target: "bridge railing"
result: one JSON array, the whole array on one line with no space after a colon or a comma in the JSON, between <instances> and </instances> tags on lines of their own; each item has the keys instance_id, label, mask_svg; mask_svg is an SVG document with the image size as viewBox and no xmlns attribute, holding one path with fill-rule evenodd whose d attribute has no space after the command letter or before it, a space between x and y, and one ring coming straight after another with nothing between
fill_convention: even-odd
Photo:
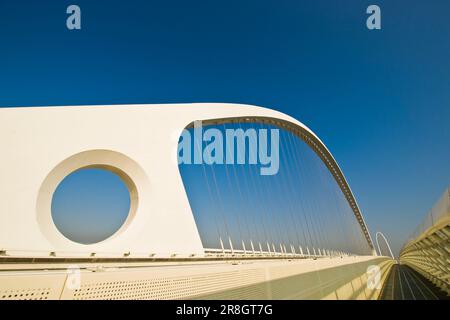
<instances>
[{"instance_id":1,"label":"bridge railing","mask_svg":"<svg viewBox=\"0 0 450 320\"><path fill-rule=\"evenodd\" d=\"M301 249L297 251L292 247L290 252L283 250L283 252L279 251L267 251L253 250L229 249L205 248L205 257L233 257L256 258L264 257L273 258L314 258L327 257L331 258L336 257L345 257L356 256L349 253L335 250L320 249L308 251Z\"/></svg>"},{"instance_id":2,"label":"bridge railing","mask_svg":"<svg viewBox=\"0 0 450 320\"><path fill-rule=\"evenodd\" d=\"M443 290L450 294L450 193L450 189L449 187L427 215L423 221L416 229L402 249L400 253L400 262L408 265L423 275Z\"/></svg>"},{"instance_id":3,"label":"bridge railing","mask_svg":"<svg viewBox=\"0 0 450 320\"><path fill-rule=\"evenodd\" d=\"M418 238L422 234L427 230L436 224L448 213L448 209L450 206L450 187L445 190L444 193L435 205L430 210L422 221L416 228L413 233L409 236L407 241L404 245L403 248L411 241Z\"/></svg>"}]
</instances>

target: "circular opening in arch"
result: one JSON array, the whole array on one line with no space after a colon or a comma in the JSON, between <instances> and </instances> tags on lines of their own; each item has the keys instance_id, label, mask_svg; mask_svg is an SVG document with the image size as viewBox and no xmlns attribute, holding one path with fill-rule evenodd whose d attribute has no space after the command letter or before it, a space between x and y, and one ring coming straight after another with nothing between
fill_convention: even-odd
<instances>
[{"instance_id":1,"label":"circular opening in arch","mask_svg":"<svg viewBox=\"0 0 450 320\"><path fill-rule=\"evenodd\" d=\"M72 241L83 244L92 244L105 240L114 234L123 226L129 215L130 211L130 192L124 181L116 174L108 170L99 168L83 168L73 172L65 177L59 184L53 194L51 205L51 212L53 221L57 229L67 238Z\"/></svg>"}]
</instances>

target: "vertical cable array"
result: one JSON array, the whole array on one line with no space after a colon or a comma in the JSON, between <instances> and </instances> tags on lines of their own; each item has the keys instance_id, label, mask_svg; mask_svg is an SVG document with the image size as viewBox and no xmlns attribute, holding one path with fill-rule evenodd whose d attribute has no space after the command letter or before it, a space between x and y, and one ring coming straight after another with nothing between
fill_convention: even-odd
<instances>
[{"instance_id":1,"label":"vertical cable array","mask_svg":"<svg viewBox=\"0 0 450 320\"><path fill-rule=\"evenodd\" d=\"M292 131L275 125L259 122L231 122L205 126L203 129L213 128L219 131L223 138L223 150L215 151L223 155L223 160L233 159L233 163L193 164L181 164L180 169L203 244L207 252L215 254L249 255L256 256L330 256L348 254L370 255L370 247L349 203L329 168L308 143ZM265 150L272 161L276 151L270 144L273 130L279 130L278 152L279 156L279 171L272 175L261 175L261 167L269 165L260 163L260 145L254 146L258 159L258 163L250 163L250 148L249 143L255 135L259 144L263 135L269 144ZM245 145L245 164L237 163L238 144L228 139L227 130L239 130L249 135L244 137ZM194 142L193 150L201 153L212 141Z\"/></svg>"}]
</instances>

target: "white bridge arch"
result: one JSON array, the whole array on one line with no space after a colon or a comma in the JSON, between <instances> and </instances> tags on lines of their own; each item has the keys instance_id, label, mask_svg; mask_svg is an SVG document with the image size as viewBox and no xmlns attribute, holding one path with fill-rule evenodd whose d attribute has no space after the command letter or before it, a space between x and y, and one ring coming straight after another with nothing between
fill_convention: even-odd
<instances>
[{"instance_id":1,"label":"white bridge arch","mask_svg":"<svg viewBox=\"0 0 450 320\"><path fill-rule=\"evenodd\" d=\"M391 248L387 239L382 232L377 232L376 235L376 242L378 250L379 255L382 255L379 243L379 236L381 236L384 240L384 241L387 246L392 259L396 260L392 252Z\"/></svg>"},{"instance_id":2,"label":"white bridge arch","mask_svg":"<svg viewBox=\"0 0 450 320\"><path fill-rule=\"evenodd\" d=\"M0 185L0 252L12 256L46 256L50 254L61 257L81 256L85 257L100 256L113 257L117 256L144 257L153 256L162 257L203 255L204 251L177 165L172 159L177 142L173 137L181 134L182 130L196 120L201 120L206 124L214 123L256 121L274 124L295 133L311 147L327 166L341 189L351 208L371 249L374 248L367 226L352 192L339 166L327 148L313 132L297 120L280 112L260 107L236 104L203 103L199 104L86 106L9 108L0 109L0 144L2 151L0 174L2 181ZM60 181L69 173L84 167L97 167L106 168L120 175L130 189L131 201L130 215L124 226L113 236L101 242L87 245L76 243L66 238L58 232L51 218L50 205L53 192Z\"/></svg>"}]
</instances>

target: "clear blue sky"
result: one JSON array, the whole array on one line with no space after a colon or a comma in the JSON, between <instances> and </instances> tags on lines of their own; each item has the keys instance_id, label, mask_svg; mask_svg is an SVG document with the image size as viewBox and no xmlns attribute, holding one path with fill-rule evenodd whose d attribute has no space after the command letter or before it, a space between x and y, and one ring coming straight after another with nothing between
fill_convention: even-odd
<instances>
[{"instance_id":1,"label":"clear blue sky","mask_svg":"<svg viewBox=\"0 0 450 320\"><path fill-rule=\"evenodd\" d=\"M0 106L194 102L232 102L254 104L276 109L292 115L313 129L332 151L345 173L356 196L372 233L383 231L397 249L419 222L450 182L450 62L450 24L448 17L450 2L446 0L424 1L335 1L327 0L305 1L43 1L0 0ZM82 31L68 31L65 26L66 6L76 3L82 9ZM370 31L365 28L366 6L376 3L382 9L382 31Z\"/></svg>"},{"instance_id":2,"label":"clear blue sky","mask_svg":"<svg viewBox=\"0 0 450 320\"><path fill-rule=\"evenodd\" d=\"M64 236L73 241L85 244L89 244L99 242L108 238L114 234L124 223L128 215L130 207L130 199L129 192L125 184L120 177L113 173L105 170L92 168L85 168L69 175L59 184L53 195L51 207L52 217L55 224L58 229Z\"/></svg>"}]
</instances>

